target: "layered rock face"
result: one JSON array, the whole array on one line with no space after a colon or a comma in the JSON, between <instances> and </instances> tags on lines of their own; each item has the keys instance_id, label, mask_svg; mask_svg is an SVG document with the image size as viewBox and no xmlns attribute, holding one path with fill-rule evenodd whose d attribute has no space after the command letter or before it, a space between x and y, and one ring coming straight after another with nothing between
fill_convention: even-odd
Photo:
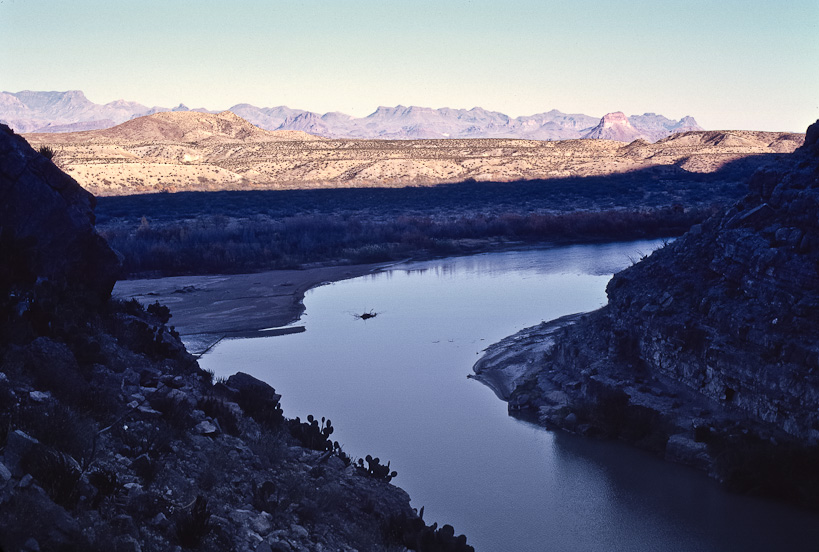
<instances>
[{"instance_id":1,"label":"layered rock face","mask_svg":"<svg viewBox=\"0 0 819 552\"><path fill-rule=\"evenodd\" d=\"M119 262L116 256L94 229L94 197L44 156L34 151L22 137L15 135L6 125L0 125L0 231L3 237L1 247L6 278L17 280L34 276L97 292L103 296L109 295L117 276Z\"/></svg>"},{"instance_id":2,"label":"layered rock face","mask_svg":"<svg viewBox=\"0 0 819 552\"><path fill-rule=\"evenodd\" d=\"M626 356L652 373L677 381L725 406L771 424L800 439L815 443L819 437L819 290L819 159L809 153L810 143L794 157L792 166L759 170L750 180L751 193L722 216L695 228L682 239L614 277L608 287L609 303L605 316L611 328L611 344L616 349L627 346Z\"/></svg>"},{"instance_id":3,"label":"layered rock face","mask_svg":"<svg viewBox=\"0 0 819 552\"><path fill-rule=\"evenodd\" d=\"M616 436L664 453L669 458L700 466L725 480L736 475L738 459L728 461L726 455L753 456L768 470L781 452L802 449L802 460L819 441L819 191L819 121L809 129L805 146L779 163L757 171L749 183L751 193L725 213L691 229L686 235L613 277L608 286L609 305L575 321L560 321L524 331L517 341L540 342L547 337L555 343L545 352L529 345L512 354L495 349L476 367L479 377L490 383L505 371L516 375L509 393L510 409L531 412L542 422L580 432ZM810 498L798 497L801 502L819 503L815 487ZM743 465L744 474L755 472ZM510 362L523 369L509 369Z\"/></svg>"}]
</instances>

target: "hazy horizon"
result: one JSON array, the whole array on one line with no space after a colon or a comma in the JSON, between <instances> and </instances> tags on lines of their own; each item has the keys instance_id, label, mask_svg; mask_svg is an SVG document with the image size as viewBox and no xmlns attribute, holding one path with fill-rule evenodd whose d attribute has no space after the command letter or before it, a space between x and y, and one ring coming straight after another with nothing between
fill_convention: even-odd
<instances>
[{"instance_id":1,"label":"hazy horizon","mask_svg":"<svg viewBox=\"0 0 819 552\"><path fill-rule=\"evenodd\" d=\"M240 102L263 107L285 106L321 113L336 111L364 118L381 105L463 109L478 107L516 117L556 110L598 116L618 110L630 115L654 112L676 120L691 114L704 128L802 131L819 116L819 74L814 67L819 55L819 2L803 0L777 4L759 1L710 3L703 0L658 5L644 1L585 0L572 3L517 0L502 5L484 0L416 1L388 4L359 0L346 2L312 1L292 3L247 0L228 4L214 0L119 4L94 0L25 2L9 0L0 2L0 90L82 90L91 101L102 104L121 99L151 106L226 109Z\"/></svg>"},{"instance_id":2,"label":"hazy horizon","mask_svg":"<svg viewBox=\"0 0 819 552\"><path fill-rule=\"evenodd\" d=\"M468 107L451 105L437 106L426 106L405 104L387 105L381 104L360 115L355 115L337 109L323 112L305 109L296 105L289 105L278 104L274 105L255 105L254 107L263 109L280 107L313 112L323 115L330 113L340 113L352 116L356 118L365 118L373 114L380 109L412 108L433 109L431 110L445 109L464 110L469 111L473 109L483 109L487 111L502 113L513 118L530 116L555 110L567 114L579 114L602 118L606 114L623 110L615 110L599 114L595 114L575 112L569 112L556 108L543 109L537 112L512 115L499 110L490 109L477 105ZM81 92L91 102L102 105L119 101L132 101L143 105L147 108L156 108L154 107L173 109L183 106L189 110L205 109L211 112L217 112L229 111L231 107L251 103L240 101L234 102L227 107L215 108L205 105L192 105L184 101L180 101L165 105L155 105L138 101L128 97L120 97L102 101L89 97L83 89L61 90L40 90L25 89L21 90L0 90L3 93L18 94L23 92L54 93L60 94L77 91ZM636 112L634 113L624 113L628 116L653 114L665 116L667 114L652 112ZM692 116L696 119L695 115L687 114Z\"/></svg>"}]
</instances>

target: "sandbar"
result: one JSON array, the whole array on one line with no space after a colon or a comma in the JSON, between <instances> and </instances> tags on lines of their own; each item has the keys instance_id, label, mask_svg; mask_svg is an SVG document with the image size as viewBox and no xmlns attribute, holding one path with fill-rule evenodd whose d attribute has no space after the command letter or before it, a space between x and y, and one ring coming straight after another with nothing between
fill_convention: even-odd
<instances>
[{"instance_id":1,"label":"sandbar","mask_svg":"<svg viewBox=\"0 0 819 552\"><path fill-rule=\"evenodd\" d=\"M156 301L170 308L172 317L168 324L174 327L191 353L200 354L225 337L243 337L275 335L304 331L302 326L294 325L305 310L303 299L307 290L324 284L378 272L397 263L327 266L294 270L276 270L245 274L177 276L150 279L122 280L115 285L113 296L119 299L135 299L146 305Z\"/></svg>"}]
</instances>

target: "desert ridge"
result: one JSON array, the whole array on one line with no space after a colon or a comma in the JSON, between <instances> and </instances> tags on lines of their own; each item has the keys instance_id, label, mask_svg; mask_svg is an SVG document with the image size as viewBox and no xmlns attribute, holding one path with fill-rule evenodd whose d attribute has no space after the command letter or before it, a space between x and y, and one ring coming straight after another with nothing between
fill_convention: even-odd
<instances>
[{"instance_id":1,"label":"desert ridge","mask_svg":"<svg viewBox=\"0 0 819 552\"><path fill-rule=\"evenodd\" d=\"M500 138L420 140L376 140L326 139L299 131L266 131L228 111L216 114L187 111L158 113L134 119L108 129L63 133L43 133L23 135L35 149L47 146L55 150L54 162L93 194L101 196L189 191L427 186L469 180L499 182L602 175L627 172L654 166L676 167L688 172L713 172L736 160L751 155L792 152L804 142L804 135L796 133L741 131L691 131L674 134L653 144L640 137L630 143L611 139L544 141ZM608 130L620 123L616 119Z\"/></svg>"},{"instance_id":2,"label":"desert ridge","mask_svg":"<svg viewBox=\"0 0 819 552\"><path fill-rule=\"evenodd\" d=\"M121 142L141 142L152 141L196 143L206 140L216 140L254 142L289 140L309 141L322 139L306 132L290 130L272 131L262 129L229 111L214 114L191 111L172 111L158 113L133 119L109 128L65 133L33 133L26 136L45 138L48 134L49 139L56 144L86 141L90 143Z\"/></svg>"}]
</instances>

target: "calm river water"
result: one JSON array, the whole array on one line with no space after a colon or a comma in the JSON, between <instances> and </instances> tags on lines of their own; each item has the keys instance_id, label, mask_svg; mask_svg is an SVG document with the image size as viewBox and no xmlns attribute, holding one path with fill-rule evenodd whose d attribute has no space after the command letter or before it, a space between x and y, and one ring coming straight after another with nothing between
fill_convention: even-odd
<instances>
[{"instance_id":1,"label":"calm river water","mask_svg":"<svg viewBox=\"0 0 819 552\"><path fill-rule=\"evenodd\" d=\"M322 286L306 294L305 333L275 337L224 341L199 362L222 377L242 370L270 383L281 394L285 416L328 416L337 430L333 436L352 457L378 456L399 473L394 482L409 492L414 508L424 506L426 522L450 523L480 552L575 551L762 551L819 549L819 516L764 501L726 494L702 474L615 443L594 441L546 430L508 417L505 405L487 387L466 377L484 347L525 327L566 314L594 309L606 303L605 286L612 273L659 246L659 242L635 242L497 253L400 265L387 272ZM354 315L372 311L378 316L364 321Z\"/></svg>"}]
</instances>

